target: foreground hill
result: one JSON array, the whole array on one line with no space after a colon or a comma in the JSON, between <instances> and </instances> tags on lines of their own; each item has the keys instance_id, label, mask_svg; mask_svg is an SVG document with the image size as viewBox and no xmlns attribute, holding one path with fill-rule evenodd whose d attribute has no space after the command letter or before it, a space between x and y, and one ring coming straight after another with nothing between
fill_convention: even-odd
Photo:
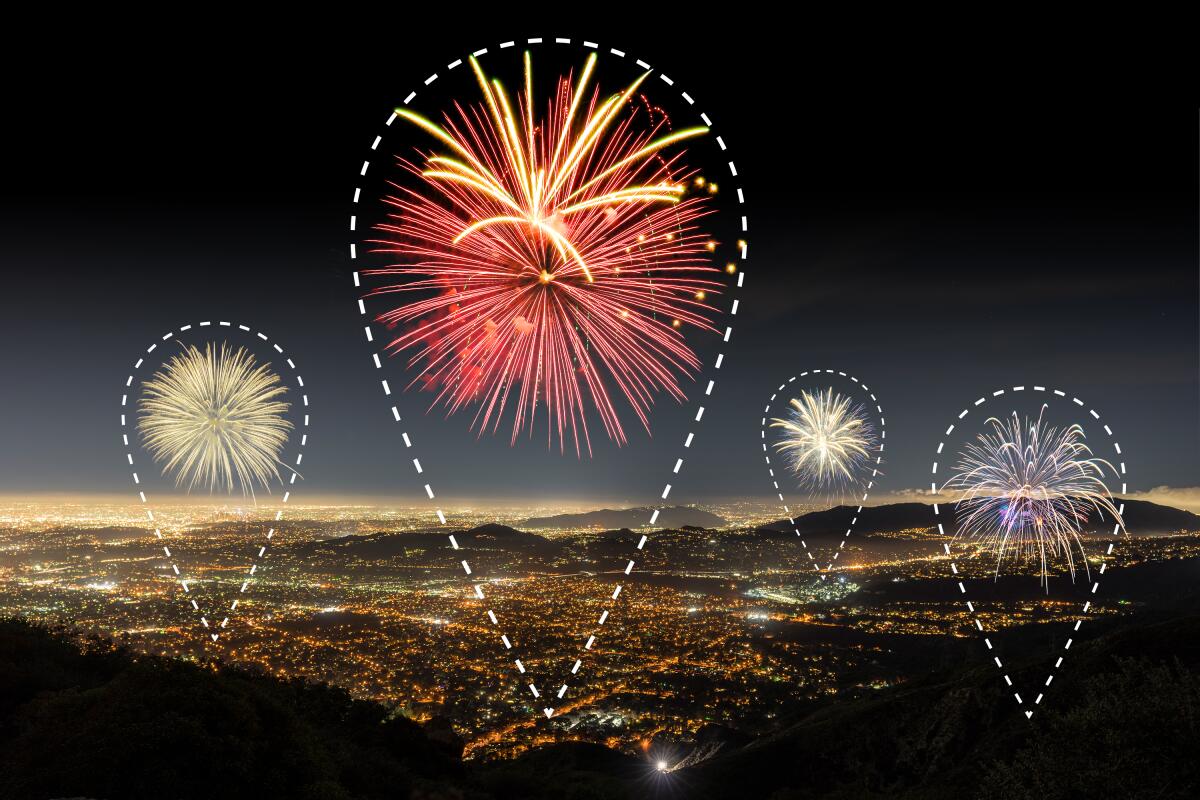
<instances>
[{"instance_id":1,"label":"foreground hill","mask_svg":"<svg viewBox=\"0 0 1200 800\"><path fill-rule=\"evenodd\" d=\"M660 775L649 761L585 743L542 747L512 761L484 764L459 761L460 744L443 727L423 728L372 703L353 700L338 689L218 667L206 667L93 646L85 652L64 636L18 622L0 622L0 798L297 798L301 800L399 799L516 800L655 797L732 799L853 798L1151 798L1196 797L1200 780L1200 617L1189 616L1116 629L1072 649L1070 668L1061 672L1047 703L1026 721L981 654L960 666L857 698L835 696L817 707L777 709L783 722L777 733L748 743L726 736L692 765ZM1045 664L1010 658L1018 684L1036 686Z\"/></svg>"},{"instance_id":2,"label":"foreground hill","mask_svg":"<svg viewBox=\"0 0 1200 800\"><path fill-rule=\"evenodd\" d=\"M117 798L395 798L457 780L464 770L453 745L438 745L410 720L390 717L382 706L353 700L343 690L223 668L208 669L188 663L98 648L82 653L73 642L22 623L0 621L0 798L86 797L113 800Z\"/></svg>"},{"instance_id":3,"label":"foreground hill","mask_svg":"<svg viewBox=\"0 0 1200 800\"><path fill-rule=\"evenodd\" d=\"M443 550L448 547L447 535L453 533L460 546L479 549L554 551L561 550L561 544L553 542L539 535L492 523L465 530L402 532L387 532L351 535L298 545L298 552L344 557L351 556L367 560L382 560L409 556L416 551Z\"/></svg>"},{"instance_id":4,"label":"foreground hill","mask_svg":"<svg viewBox=\"0 0 1200 800\"><path fill-rule=\"evenodd\" d=\"M1046 703L1027 721L984 657L972 660L962 671L932 676L858 702L834 702L800 718L780 732L685 771L681 777L714 800L765 796L777 800L806 797L993 798L1127 798L1196 797L1200 787L1200 766L1194 758L1200 734L1200 618L1192 617L1115 631L1072 651L1070 668L1059 673ZM1039 660L1021 663L1013 676L1019 686L1038 687L1047 667ZM1032 630L1023 639L1037 638Z\"/></svg>"}]
</instances>

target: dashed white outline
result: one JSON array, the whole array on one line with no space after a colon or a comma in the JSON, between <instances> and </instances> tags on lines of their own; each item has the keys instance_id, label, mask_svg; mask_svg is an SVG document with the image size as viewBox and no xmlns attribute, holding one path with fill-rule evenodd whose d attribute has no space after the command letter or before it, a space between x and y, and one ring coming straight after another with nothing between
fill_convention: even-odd
<instances>
[{"instance_id":1,"label":"dashed white outline","mask_svg":"<svg viewBox=\"0 0 1200 800\"><path fill-rule=\"evenodd\" d=\"M736 285L729 295L733 298L729 316L737 315L739 303L736 294L743 286L746 271L739 266ZM513 644L498 622L492 609L488 609L487 616L500 634L501 643L506 651L513 650ZM610 599L609 608L604 609L596 623L597 628L604 624L622 589L618 584ZM748 257L748 245L743 238L738 259L743 265ZM589 652L595 643L597 634L590 632L582 649ZM742 186L735 186L737 203L744 206L745 200ZM727 323L722 338L722 343L729 343L732 333L732 325ZM582 664L581 656L575 660L569 672L577 676ZM689 106L695 106L695 98L675 87ZM693 431L688 433L683 445L684 450L691 448L695 435ZM561 700L569 689L568 684L565 680L555 694ZM435 508L438 522L442 527L447 524L442 508ZM741 232L744 237L748 230L748 216L741 214ZM713 369L720 370L724 360L724 352L718 352ZM678 474L682 466L683 457L674 460L671 474ZM707 113L698 113L706 128L712 129L713 125ZM363 327L367 342L373 344L374 340L369 323ZM710 397L715 385L715 378L709 378L704 395ZM418 95L414 89L403 99L403 105L409 105ZM514 664L519 674L525 675L526 670L520 659L515 657ZM740 178L733 161L727 161L732 179ZM636 562L630 558L623 570L626 575L631 574ZM704 413L704 405L699 405L693 422L698 424ZM654 525L661 509L655 507L647 524ZM601 49L593 41L582 42L586 49L596 51ZM473 587L477 599L484 599L482 587L476 583ZM350 242L350 258L357 260L356 241ZM542 695L532 681L528 686L535 699ZM362 286L358 270L353 270L354 287ZM642 70L652 70L651 65L641 60L634 61ZM381 383L385 396L390 396L391 389L385 378ZM357 302L359 315L367 314L361 296ZM626 52L611 48L608 52L620 58L626 57ZM464 59L458 59L447 64L448 71L462 64ZM667 482L660 499L665 500L673 487ZM423 486L429 499L436 499L428 482ZM353 199L356 208L360 199L361 187L356 187ZM541 709L547 718L551 718L555 710L552 706ZM356 214L350 217L350 231L354 232L357 226ZM529 45L542 44L541 36L527 39ZM376 368L381 368L377 350L371 354ZM394 110L384 124L390 127L397 117ZM728 149L723 139L717 135L716 141L722 151ZM487 47L471 53L476 59L486 54ZM391 411L396 422L402 421L397 408L392 406ZM471 576L471 568L464 558L461 563L466 574ZM401 432L407 449L412 445L407 432ZM554 38L556 44L571 44L570 38ZM365 160L360 171L360 177L366 174L370 161ZM641 551L648 540L644 534L636 547ZM458 545L451 534L449 539L452 549L459 550ZM436 80L436 72L426 81L426 85ZM674 87L674 82L664 78L664 83ZM418 462L414 459L418 474L422 473ZM379 143L378 137L371 148L373 152ZM512 44L506 41L499 48L506 48Z\"/></svg>"},{"instance_id":2,"label":"dashed white outline","mask_svg":"<svg viewBox=\"0 0 1200 800\"><path fill-rule=\"evenodd\" d=\"M1007 686L1011 688L1019 709L1023 710L1027 719L1031 719L1034 710L1024 708L1026 703L1016 689L1000 658L994 655L992 661L1000 672ZM966 599L966 587L959 578L957 584L965 604L978 632L984 635L984 642L990 652L993 646L971 601ZM1049 687L1073 642L1073 638L1068 637L1063 648L1064 654L1058 657L1043 685L1043 690ZM963 420L972 408L982 406L988 399L1004 396L1006 389L1000 389L978 399L959 413L957 420ZM1104 423L1103 429L1112 443L1117 456L1123 455L1119 443L1110 427ZM958 578L958 570L948 541L943 541L943 548L950 561L951 573ZM1120 495L1127 496L1126 466L1124 460L1119 460L1119 471L1122 478ZM942 455L947 439L943 439L938 445L930 474L937 476L938 464L937 458ZM1067 398L1066 393L1056 389L1048 390L1043 386L1035 386L1031 388L1035 392L1047 392L1061 398ZM1091 607L1091 599L1083 603L1081 614L1087 614ZM931 489L936 497L939 491L936 478L931 480ZM1086 407L1084 402L1075 396L1070 399L1078 407ZM1094 596L1099 589L1099 580L1095 579L1090 594ZM950 425L942 436L949 437L956 427L956 423ZM1112 555L1115 543L1111 541L1103 556ZM1026 386L1013 386L1008 392L1025 392ZM1045 695L1043 691L1038 694L1032 705L1039 705ZM1089 407L1088 412L1093 419L1100 420L1100 414ZM1105 572L1107 565L1102 556L1099 571L1100 576ZM940 520L937 524L939 534L948 537ZM938 503L933 502L934 517L940 516ZM1078 632L1084 620L1076 620L1073 631ZM1113 535L1120 537L1120 523L1114 526ZM1118 506L1118 514L1124 515L1124 502Z\"/></svg>"},{"instance_id":3,"label":"dashed white outline","mask_svg":"<svg viewBox=\"0 0 1200 800\"><path fill-rule=\"evenodd\" d=\"M802 372L782 383L770 397L764 409L760 430L765 461L771 481L785 513L820 579L825 580L832 571L834 564L845 546L863 509L878 474L886 441L886 420L881 405L872 391L854 376L841 371L829 369L815 369ZM777 481L770 457L766 430L771 407L778 396L791 383L810 374L815 376L829 374L848 379L862 389L875 404L880 425L880 440L874 467L854 515L831 559L826 568L822 570L799 530Z\"/></svg>"},{"instance_id":4,"label":"dashed white outline","mask_svg":"<svg viewBox=\"0 0 1200 800\"><path fill-rule=\"evenodd\" d=\"M171 568L192 608L199 616L200 622L214 643L219 639L220 631L227 627L239 604L239 599L234 599L221 622L217 624L218 632L214 633L208 619L191 593L188 580L184 578L172 552L167 545L163 544L164 555L169 559ZM276 351L292 371L300 388L304 410L302 428L307 429L310 423L309 400L302 377L293 360L284 356L284 349L262 332L253 331L249 326L219 320L214 327L235 329L254 336ZM128 428L132 427L126 413L129 403L129 392L135 376L146 360L145 355L137 360L125 383L126 392L122 394L120 421L122 429L122 442L126 450L127 464L131 469L135 490L141 483L135 466ZM245 593L275 533L275 528L269 527L264 542L255 553L237 594ZM152 354L162 342L197 328L213 327L212 321L202 321L195 325L189 324L181 326L178 331L169 331L145 350L146 355ZM154 514L144 491L137 488L139 498L150 522L155 525ZM299 468L303 458L303 449L307 443L307 431L302 429L295 464ZM161 528L156 526L154 532L157 540L164 540ZM291 490L285 490L281 502L285 505L290 498ZM288 485L294 485L298 473L293 469ZM281 521L282 508L276 511L274 522Z\"/></svg>"}]
</instances>

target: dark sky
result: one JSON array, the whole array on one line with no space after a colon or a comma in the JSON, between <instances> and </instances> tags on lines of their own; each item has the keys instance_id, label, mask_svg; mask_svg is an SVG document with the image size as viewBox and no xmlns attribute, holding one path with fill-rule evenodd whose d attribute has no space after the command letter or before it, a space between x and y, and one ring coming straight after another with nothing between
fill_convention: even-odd
<instances>
[{"instance_id":1,"label":"dark sky","mask_svg":"<svg viewBox=\"0 0 1200 800\"><path fill-rule=\"evenodd\" d=\"M382 26L360 33L352 58L317 36L230 35L193 46L176 40L75 42L60 51L63 78L24 83L9 100L5 153L13 162L0 188L2 390L0 493L127 491L116 408L127 368L149 341L184 322L217 317L256 324L286 344L305 373L315 408L306 491L410 495L420 490L379 389L354 306L346 226L358 169L387 113L431 72L472 50L530 36L589 38L648 60L702 101L736 158L748 201L751 250L742 310L729 359L673 500L766 493L758 440L760 410L775 384L804 368L833 366L869 381L889 412L888 490L923 485L935 439L961 406L986 391L1015 383L1057 384L1095 404L1125 441L1136 488L1198 485L1197 111L1193 103L1113 104L1099 90L1062 92L1070 73L1003 71L975 82L949 64L856 71L829 61L806 59L766 21L721 42L712 30L663 35L651 31L491 26L450 32ZM424 397L401 400L429 477L444 495L534 497L547 494L644 502L657 495L680 448L683 411L664 407L652 443L633 430L634 445L620 451L601 441L591 461L548 453L540 440L509 448L506 435L475 440L464 419L422 414Z\"/></svg>"}]
</instances>

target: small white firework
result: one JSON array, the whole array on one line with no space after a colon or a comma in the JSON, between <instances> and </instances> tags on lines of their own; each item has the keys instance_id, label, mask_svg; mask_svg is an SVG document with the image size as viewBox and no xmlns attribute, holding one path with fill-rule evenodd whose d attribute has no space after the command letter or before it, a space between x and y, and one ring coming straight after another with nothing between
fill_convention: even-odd
<instances>
[{"instance_id":1,"label":"small white firework","mask_svg":"<svg viewBox=\"0 0 1200 800\"><path fill-rule=\"evenodd\" d=\"M871 463L871 452L878 449L878 439L865 407L829 388L812 393L805 391L789 402L789 412L786 419L771 419L771 427L782 430L782 437L774 444L777 451L784 455L802 487L818 490L855 488L864 482L866 471Z\"/></svg>"},{"instance_id":2,"label":"small white firework","mask_svg":"<svg viewBox=\"0 0 1200 800\"><path fill-rule=\"evenodd\" d=\"M1109 515L1122 532L1125 525L1104 482L1105 469L1117 473L1110 462L1093 456L1078 423L1061 429L1045 425L1043 418L1047 406L1043 405L1038 417L1021 419L1015 411L1005 423L995 417L987 420L990 430L981 434L960 453L954 469L958 472L942 487L962 492L956 506L957 528L955 538L970 538L995 556L997 578L1005 559L1039 559L1042 584L1048 584L1048 561L1063 558L1074 581L1076 549L1087 571L1086 555L1080 533L1091 515Z\"/></svg>"},{"instance_id":3,"label":"small white firework","mask_svg":"<svg viewBox=\"0 0 1200 800\"><path fill-rule=\"evenodd\" d=\"M256 485L268 490L271 479L281 481L279 456L293 425L284 417L290 405L281 400L287 390L268 364L258 365L253 355L244 348L233 350L223 343L218 350L209 342L203 352L189 344L143 384L143 395L139 403L138 427L146 447L156 462L162 464L163 475L174 475L176 486L186 486L187 490L200 486L232 492L237 484L244 494L254 495Z\"/></svg>"}]
</instances>

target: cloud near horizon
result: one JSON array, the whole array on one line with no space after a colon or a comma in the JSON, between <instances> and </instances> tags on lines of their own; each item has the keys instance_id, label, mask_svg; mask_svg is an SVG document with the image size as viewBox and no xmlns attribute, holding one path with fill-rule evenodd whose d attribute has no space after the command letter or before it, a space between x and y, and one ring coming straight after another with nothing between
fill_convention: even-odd
<instances>
[{"instance_id":1,"label":"cloud near horizon","mask_svg":"<svg viewBox=\"0 0 1200 800\"><path fill-rule=\"evenodd\" d=\"M1164 485L1153 488L1149 490L1129 493L1125 496L1133 499L1144 500L1174 507L1200 514L1200 487L1173 487Z\"/></svg>"}]
</instances>

